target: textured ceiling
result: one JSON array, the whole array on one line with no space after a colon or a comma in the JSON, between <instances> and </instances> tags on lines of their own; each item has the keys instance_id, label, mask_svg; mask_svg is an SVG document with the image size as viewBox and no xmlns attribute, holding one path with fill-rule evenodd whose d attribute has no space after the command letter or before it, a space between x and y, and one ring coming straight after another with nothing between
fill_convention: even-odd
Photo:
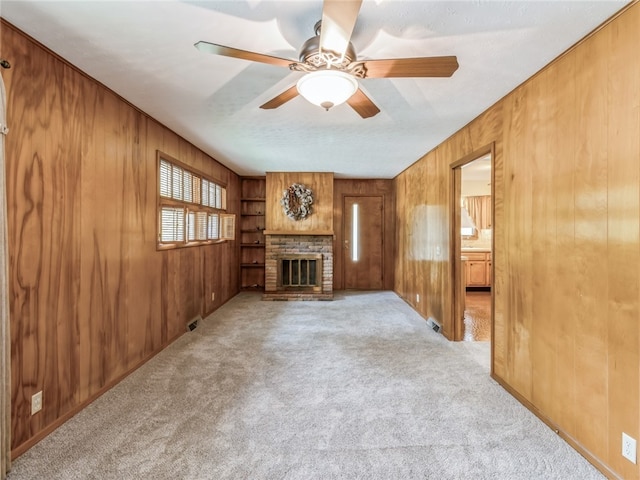
<instances>
[{"instance_id":1,"label":"textured ceiling","mask_svg":"<svg viewBox=\"0 0 640 480\"><path fill-rule=\"evenodd\" d=\"M485 110L629 2L625 1L448 1L364 0L352 39L359 59L457 55L460 67L451 78L419 79L363 79L360 86L382 111L374 117L362 120L346 103L327 112L297 97L276 110L263 110L258 107L296 82L302 74L279 67L201 53L192 45L200 40L297 60L299 47L313 34L313 26L321 18L322 0L279 1L265 0L228 1L0 1L1 16L239 174L256 175L271 171L332 171L339 177L370 178L392 178ZM20 58L9 58L17 69Z\"/></svg>"}]
</instances>

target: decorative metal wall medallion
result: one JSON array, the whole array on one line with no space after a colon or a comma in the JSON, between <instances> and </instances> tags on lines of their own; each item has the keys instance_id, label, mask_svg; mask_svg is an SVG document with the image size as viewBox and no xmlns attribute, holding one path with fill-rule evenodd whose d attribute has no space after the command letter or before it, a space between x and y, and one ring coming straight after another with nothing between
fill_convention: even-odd
<instances>
[{"instance_id":1,"label":"decorative metal wall medallion","mask_svg":"<svg viewBox=\"0 0 640 480\"><path fill-rule=\"evenodd\" d=\"M290 218L297 221L305 218L311 214L312 212L313 197L311 189L306 188L306 185L294 183L288 189L283 191L283 195L280 202L283 207L285 214Z\"/></svg>"}]
</instances>

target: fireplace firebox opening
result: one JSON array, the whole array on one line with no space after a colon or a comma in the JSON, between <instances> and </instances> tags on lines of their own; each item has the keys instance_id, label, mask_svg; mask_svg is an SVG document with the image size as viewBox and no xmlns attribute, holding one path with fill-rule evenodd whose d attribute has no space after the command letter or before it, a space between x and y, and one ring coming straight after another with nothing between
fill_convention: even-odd
<instances>
[{"instance_id":1,"label":"fireplace firebox opening","mask_svg":"<svg viewBox=\"0 0 640 480\"><path fill-rule=\"evenodd\" d=\"M312 254L308 255L302 254L289 254L278 259L278 274L277 289L282 290L313 291L322 291L322 254Z\"/></svg>"}]
</instances>

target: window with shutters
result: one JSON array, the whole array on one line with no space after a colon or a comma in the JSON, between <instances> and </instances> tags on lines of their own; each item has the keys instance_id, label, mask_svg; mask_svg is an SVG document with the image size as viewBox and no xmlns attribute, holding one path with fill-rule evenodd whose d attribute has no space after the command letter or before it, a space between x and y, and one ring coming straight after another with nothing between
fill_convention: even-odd
<instances>
[{"instance_id":1,"label":"window with shutters","mask_svg":"<svg viewBox=\"0 0 640 480\"><path fill-rule=\"evenodd\" d=\"M227 202L226 186L192 169L163 153L158 151L158 249L182 247L221 242L235 239L235 214L226 214Z\"/></svg>"}]
</instances>

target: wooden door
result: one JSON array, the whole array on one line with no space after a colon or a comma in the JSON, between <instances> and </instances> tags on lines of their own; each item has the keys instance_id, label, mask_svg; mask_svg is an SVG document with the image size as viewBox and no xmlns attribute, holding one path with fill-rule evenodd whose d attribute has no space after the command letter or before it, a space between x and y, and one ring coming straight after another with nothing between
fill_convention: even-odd
<instances>
[{"instance_id":1,"label":"wooden door","mask_svg":"<svg viewBox=\"0 0 640 480\"><path fill-rule=\"evenodd\" d=\"M383 248L384 214L383 210L384 200L382 196L344 196L344 234L343 263L344 269L343 276L345 289L372 290L381 290L383 286Z\"/></svg>"}]
</instances>

